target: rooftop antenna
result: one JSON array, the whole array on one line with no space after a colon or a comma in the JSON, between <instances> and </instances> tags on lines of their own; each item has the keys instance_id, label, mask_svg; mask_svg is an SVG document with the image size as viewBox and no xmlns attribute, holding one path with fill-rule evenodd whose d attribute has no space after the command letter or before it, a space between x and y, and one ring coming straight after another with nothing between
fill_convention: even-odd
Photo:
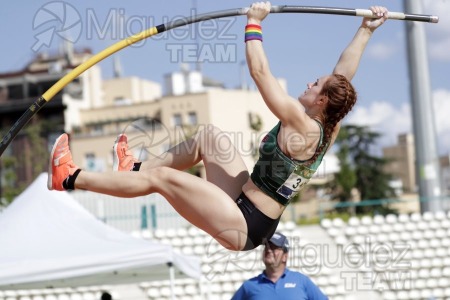
<instances>
[{"instance_id":1,"label":"rooftop antenna","mask_svg":"<svg viewBox=\"0 0 450 300\"><path fill-rule=\"evenodd\" d=\"M247 90L248 88L246 80L246 70L247 72L246 64L246 60L242 60L240 64L240 78L241 84L240 88L243 90Z\"/></svg>"},{"instance_id":2,"label":"rooftop antenna","mask_svg":"<svg viewBox=\"0 0 450 300\"><path fill-rule=\"evenodd\" d=\"M197 47L197 55L198 55L200 49L200 45L198 27L198 23L194 24L195 39ZM199 59L199 56L197 56L196 69L196 71L200 72L201 73L202 68L201 63ZM197 8L197 0L193 0L193 11L195 15L198 13Z\"/></svg>"},{"instance_id":3,"label":"rooftop antenna","mask_svg":"<svg viewBox=\"0 0 450 300\"><path fill-rule=\"evenodd\" d=\"M119 78L123 76L123 72L122 67L120 62L120 58L116 55L113 59L113 74L114 78Z\"/></svg>"}]
</instances>

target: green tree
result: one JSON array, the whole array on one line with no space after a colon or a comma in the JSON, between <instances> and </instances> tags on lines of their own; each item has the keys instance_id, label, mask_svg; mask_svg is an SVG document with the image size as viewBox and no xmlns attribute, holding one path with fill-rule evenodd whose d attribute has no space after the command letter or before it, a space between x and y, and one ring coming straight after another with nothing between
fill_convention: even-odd
<instances>
[{"instance_id":1,"label":"green tree","mask_svg":"<svg viewBox=\"0 0 450 300\"><path fill-rule=\"evenodd\" d=\"M255 113L249 113L249 126L251 129L255 134L255 136L259 136L259 132L260 133L263 126L262 118L257 114ZM259 156L259 144L254 141L252 141L250 146L251 148L252 153L252 157L255 162L258 160Z\"/></svg>"},{"instance_id":2,"label":"green tree","mask_svg":"<svg viewBox=\"0 0 450 300\"><path fill-rule=\"evenodd\" d=\"M337 155L341 166L341 170L336 176L334 184L340 192L337 198L341 201L346 201L350 199L350 192L354 186L359 192L362 200L376 200L396 197L394 191L389 185L392 176L384 171L384 167L389 161L371 154L371 149L375 146L378 139L381 135L377 132L371 131L367 126L347 125L342 127L339 135L336 140L336 144L339 148ZM358 207L357 212L362 213L374 212L385 213L392 212L388 208L380 205Z\"/></svg>"},{"instance_id":3,"label":"green tree","mask_svg":"<svg viewBox=\"0 0 450 300\"><path fill-rule=\"evenodd\" d=\"M356 184L357 181L355 169L352 165L350 159L350 148L348 136L348 131L344 127L340 132L336 142L340 145L339 149L336 154L340 164L340 170L335 176L335 187L339 187L338 190L337 197L341 203L350 200L352 196L351 193Z\"/></svg>"},{"instance_id":4,"label":"green tree","mask_svg":"<svg viewBox=\"0 0 450 300\"><path fill-rule=\"evenodd\" d=\"M17 187L16 183L17 181L17 174L14 170L18 160L14 157L10 155L4 155L0 163L2 164L1 168L2 172L2 179L1 183L2 185L1 189L2 191L1 200L5 200L6 204L11 202L21 191L21 189Z\"/></svg>"},{"instance_id":5,"label":"green tree","mask_svg":"<svg viewBox=\"0 0 450 300\"><path fill-rule=\"evenodd\" d=\"M50 132L54 131L56 129L54 122L35 118L29 125L27 125L21 133L21 138L24 142L24 147L21 149L20 158L14 153L10 155L4 153L0 162L1 164L1 176L2 194L1 196L8 204L17 196L41 173L47 169L49 155L47 147L47 138ZM21 181L17 174L18 174L18 170L24 170L29 168L31 171L31 179ZM5 133L3 130L2 137ZM12 143L9 147L13 147Z\"/></svg>"}]
</instances>

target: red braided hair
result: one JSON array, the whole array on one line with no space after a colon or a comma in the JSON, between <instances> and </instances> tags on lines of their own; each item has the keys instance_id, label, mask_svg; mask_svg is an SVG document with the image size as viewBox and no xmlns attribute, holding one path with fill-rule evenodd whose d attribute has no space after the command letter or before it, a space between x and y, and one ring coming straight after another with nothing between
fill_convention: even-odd
<instances>
[{"instance_id":1,"label":"red braided hair","mask_svg":"<svg viewBox=\"0 0 450 300\"><path fill-rule=\"evenodd\" d=\"M324 84L320 94L326 96L328 100L327 104L322 116L324 132L322 142L318 149L310 160L311 164L329 143L330 143L335 126L344 118L353 107L357 99L357 95L353 86L344 75L337 74L332 74L328 80Z\"/></svg>"}]
</instances>

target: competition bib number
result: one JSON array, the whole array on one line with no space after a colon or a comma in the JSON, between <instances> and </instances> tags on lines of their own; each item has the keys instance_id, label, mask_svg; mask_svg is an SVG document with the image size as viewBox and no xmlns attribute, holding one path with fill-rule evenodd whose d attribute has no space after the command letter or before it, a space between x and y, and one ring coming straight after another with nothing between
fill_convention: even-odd
<instances>
[{"instance_id":1,"label":"competition bib number","mask_svg":"<svg viewBox=\"0 0 450 300\"><path fill-rule=\"evenodd\" d=\"M293 171L284 183L279 189L278 187L277 193L281 195L285 198L287 199L291 199L293 197L298 194L298 193L301 189L310 179L302 176L298 174Z\"/></svg>"}]
</instances>

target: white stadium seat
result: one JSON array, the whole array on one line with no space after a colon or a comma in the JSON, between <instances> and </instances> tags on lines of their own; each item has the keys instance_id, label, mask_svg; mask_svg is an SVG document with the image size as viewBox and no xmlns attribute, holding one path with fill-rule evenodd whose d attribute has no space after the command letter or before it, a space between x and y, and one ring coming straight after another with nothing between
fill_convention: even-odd
<instances>
[{"instance_id":1,"label":"white stadium seat","mask_svg":"<svg viewBox=\"0 0 450 300\"><path fill-rule=\"evenodd\" d=\"M188 232L190 236L194 237L204 234L200 229L194 226L190 226L188 229Z\"/></svg>"},{"instance_id":2,"label":"white stadium seat","mask_svg":"<svg viewBox=\"0 0 450 300\"><path fill-rule=\"evenodd\" d=\"M322 288L324 293L330 298L333 299L333 298L337 293L336 287L332 286L325 286Z\"/></svg>"},{"instance_id":3,"label":"white stadium seat","mask_svg":"<svg viewBox=\"0 0 450 300\"><path fill-rule=\"evenodd\" d=\"M348 244L348 241L346 237L342 235L338 236L335 239L335 243L338 245L344 245Z\"/></svg>"},{"instance_id":4,"label":"white stadium seat","mask_svg":"<svg viewBox=\"0 0 450 300\"><path fill-rule=\"evenodd\" d=\"M443 288L450 287L450 279L446 277L442 277L444 278L438 278L438 286L443 287Z\"/></svg>"},{"instance_id":5,"label":"white stadium seat","mask_svg":"<svg viewBox=\"0 0 450 300\"><path fill-rule=\"evenodd\" d=\"M436 250L436 256L440 257L444 257L447 256L447 252L446 248L442 247L438 248Z\"/></svg>"},{"instance_id":6,"label":"white stadium seat","mask_svg":"<svg viewBox=\"0 0 450 300\"><path fill-rule=\"evenodd\" d=\"M296 224L294 222L290 221L286 222L285 223L285 230L288 231L292 231L296 228Z\"/></svg>"},{"instance_id":7,"label":"white stadium seat","mask_svg":"<svg viewBox=\"0 0 450 300\"><path fill-rule=\"evenodd\" d=\"M395 299L402 300L409 300L409 295L407 291L398 291L397 294L397 298Z\"/></svg>"},{"instance_id":8,"label":"white stadium seat","mask_svg":"<svg viewBox=\"0 0 450 300\"><path fill-rule=\"evenodd\" d=\"M450 247L450 238L443 238L442 240L441 238L441 243L442 247L446 247L446 248Z\"/></svg>"},{"instance_id":9,"label":"white stadium seat","mask_svg":"<svg viewBox=\"0 0 450 300\"><path fill-rule=\"evenodd\" d=\"M429 228L432 229L436 229L440 228L441 223L440 220L433 220L429 222Z\"/></svg>"},{"instance_id":10,"label":"white stadium seat","mask_svg":"<svg viewBox=\"0 0 450 300\"><path fill-rule=\"evenodd\" d=\"M422 279L420 278L416 280L415 281L414 287L420 290L425 288L426 286L426 279Z\"/></svg>"},{"instance_id":11,"label":"white stadium seat","mask_svg":"<svg viewBox=\"0 0 450 300\"><path fill-rule=\"evenodd\" d=\"M421 269L420 269L418 274L419 278L424 279L428 279L430 277L430 273L429 269L423 268Z\"/></svg>"},{"instance_id":12,"label":"white stadium seat","mask_svg":"<svg viewBox=\"0 0 450 300\"><path fill-rule=\"evenodd\" d=\"M373 223L376 224L381 225L385 223L385 219L384 216L380 215L375 215L373 218Z\"/></svg>"},{"instance_id":13,"label":"white stadium seat","mask_svg":"<svg viewBox=\"0 0 450 300\"><path fill-rule=\"evenodd\" d=\"M431 263L432 267L442 268L444 265L443 261L441 257L433 257Z\"/></svg>"},{"instance_id":14,"label":"white stadium seat","mask_svg":"<svg viewBox=\"0 0 450 300\"><path fill-rule=\"evenodd\" d=\"M197 286L193 284L190 284L186 285L184 289L186 294L189 295L195 295L199 294L199 291Z\"/></svg>"},{"instance_id":15,"label":"white stadium seat","mask_svg":"<svg viewBox=\"0 0 450 300\"><path fill-rule=\"evenodd\" d=\"M357 231L355 227L346 227L344 231L346 236L353 236L358 233L357 232Z\"/></svg>"},{"instance_id":16,"label":"white stadium seat","mask_svg":"<svg viewBox=\"0 0 450 300\"><path fill-rule=\"evenodd\" d=\"M440 278L442 276L442 272L441 268L433 268L432 270L431 268L430 275L431 277L436 278Z\"/></svg>"},{"instance_id":17,"label":"white stadium seat","mask_svg":"<svg viewBox=\"0 0 450 300\"><path fill-rule=\"evenodd\" d=\"M400 240L400 234L396 232L392 232L390 233L389 234L389 240L394 243Z\"/></svg>"},{"instance_id":18,"label":"white stadium seat","mask_svg":"<svg viewBox=\"0 0 450 300\"><path fill-rule=\"evenodd\" d=\"M345 227L346 224L345 223L341 218L336 218L332 220L332 225L335 227L340 228Z\"/></svg>"},{"instance_id":19,"label":"white stadium seat","mask_svg":"<svg viewBox=\"0 0 450 300\"><path fill-rule=\"evenodd\" d=\"M409 221L409 216L406 214L399 214L398 217L398 221L402 223L410 222Z\"/></svg>"},{"instance_id":20,"label":"white stadium seat","mask_svg":"<svg viewBox=\"0 0 450 300\"><path fill-rule=\"evenodd\" d=\"M70 300L70 298L68 294L58 294L58 300Z\"/></svg>"},{"instance_id":21,"label":"white stadium seat","mask_svg":"<svg viewBox=\"0 0 450 300\"><path fill-rule=\"evenodd\" d=\"M397 222L397 216L393 214L389 214L385 217L385 221L388 223L393 224Z\"/></svg>"},{"instance_id":22,"label":"white stadium seat","mask_svg":"<svg viewBox=\"0 0 450 300\"><path fill-rule=\"evenodd\" d=\"M176 235L180 238L182 238L188 235L188 231L187 228L183 227L176 229Z\"/></svg>"},{"instance_id":23,"label":"white stadium seat","mask_svg":"<svg viewBox=\"0 0 450 300\"><path fill-rule=\"evenodd\" d=\"M367 226L371 225L373 222L373 221L372 217L368 216L363 216L361 219L361 224Z\"/></svg>"},{"instance_id":24,"label":"white stadium seat","mask_svg":"<svg viewBox=\"0 0 450 300\"><path fill-rule=\"evenodd\" d=\"M440 240L441 239L446 237L447 235L446 230L442 229L443 228L439 228L437 229L436 229L435 233L435 237Z\"/></svg>"},{"instance_id":25,"label":"white stadium seat","mask_svg":"<svg viewBox=\"0 0 450 300\"><path fill-rule=\"evenodd\" d=\"M411 233L407 231L404 231L400 233L400 238L401 240L407 242L411 242L409 241L413 238L412 237Z\"/></svg>"},{"instance_id":26,"label":"white stadium seat","mask_svg":"<svg viewBox=\"0 0 450 300\"><path fill-rule=\"evenodd\" d=\"M431 248L435 248L435 249L440 247L441 246L441 242L440 239L436 238L432 238L434 239L430 239L429 244Z\"/></svg>"},{"instance_id":27,"label":"white stadium seat","mask_svg":"<svg viewBox=\"0 0 450 300\"><path fill-rule=\"evenodd\" d=\"M389 239L389 235L385 233L379 233L376 238L377 242L380 243L384 243L388 241Z\"/></svg>"},{"instance_id":28,"label":"white stadium seat","mask_svg":"<svg viewBox=\"0 0 450 300\"><path fill-rule=\"evenodd\" d=\"M410 231L415 231L417 230L417 226L416 223L412 222L407 222L409 223L405 223L405 230Z\"/></svg>"},{"instance_id":29,"label":"white stadium seat","mask_svg":"<svg viewBox=\"0 0 450 300\"><path fill-rule=\"evenodd\" d=\"M434 220L434 216L433 212L424 212L422 215L422 219L425 221L429 221Z\"/></svg>"},{"instance_id":30,"label":"white stadium seat","mask_svg":"<svg viewBox=\"0 0 450 300\"><path fill-rule=\"evenodd\" d=\"M444 289L438 288L434 288L432 291L433 297L434 297L438 299L442 297L444 297Z\"/></svg>"},{"instance_id":31,"label":"white stadium seat","mask_svg":"<svg viewBox=\"0 0 450 300\"><path fill-rule=\"evenodd\" d=\"M332 223L330 219L329 219L323 218L325 219L322 219L320 223L323 228L327 229L331 227L332 225Z\"/></svg>"},{"instance_id":32,"label":"white stadium seat","mask_svg":"<svg viewBox=\"0 0 450 300\"><path fill-rule=\"evenodd\" d=\"M368 227L364 226L359 226L361 227L357 227L357 233L361 235L366 235L370 232L369 231Z\"/></svg>"},{"instance_id":33,"label":"white stadium seat","mask_svg":"<svg viewBox=\"0 0 450 300\"><path fill-rule=\"evenodd\" d=\"M391 224L387 223L386 223L382 225L381 226L381 232L389 233L393 231L393 226Z\"/></svg>"},{"instance_id":34,"label":"white stadium seat","mask_svg":"<svg viewBox=\"0 0 450 300\"><path fill-rule=\"evenodd\" d=\"M415 289L414 290L410 290L408 294L409 295L409 299L414 300L421 299L421 294L419 290Z\"/></svg>"},{"instance_id":35,"label":"white stadium seat","mask_svg":"<svg viewBox=\"0 0 450 300\"><path fill-rule=\"evenodd\" d=\"M435 230L429 229L427 230L425 230L424 234L424 238L428 239L432 239L435 238Z\"/></svg>"},{"instance_id":36,"label":"white stadium seat","mask_svg":"<svg viewBox=\"0 0 450 300\"><path fill-rule=\"evenodd\" d=\"M391 291L384 291L382 297L383 295L383 299L388 300L396 300L397 298L397 296L395 292Z\"/></svg>"},{"instance_id":37,"label":"white stadium seat","mask_svg":"<svg viewBox=\"0 0 450 300\"><path fill-rule=\"evenodd\" d=\"M444 294L446 297L450 297L450 287L447 286L444 290Z\"/></svg>"},{"instance_id":38,"label":"white stadium seat","mask_svg":"<svg viewBox=\"0 0 450 300\"><path fill-rule=\"evenodd\" d=\"M371 224L373 225L369 226L369 233L372 234L377 234L381 232L381 230L380 226L376 224Z\"/></svg>"},{"instance_id":39,"label":"white stadium seat","mask_svg":"<svg viewBox=\"0 0 450 300\"><path fill-rule=\"evenodd\" d=\"M442 276L445 277L449 277L450 279L450 267L444 267L442 270Z\"/></svg>"},{"instance_id":40,"label":"white stadium seat","mask_svg":"<svg viewBox=\"0 0 450 300\"><path fill-rule=\"evenodd\" d=\"M425 255L423 251L423 249L422 249L417 248L412 250L412 257L416 259L421 259L425 257Z\"/></svg>"},{"instance_id":41,"label":"white stadium seat","mask_svg":"<svg viewBox=\"0 0 450 300\"><path fill-rule=\"evenodd\" d=\"M429 268L433 267L432 266L431 260L428 258L423 258L420 260L420 264L421 268L424 268L424 272L425 271L429 273Z\"/></svg>"},{"instance_id":42,"label":"white stadium seat","mask_svg":"<svg viewBox=\"0 0 450 300\"><path fill-rule=\"evenodd\" d=\"M424 238L423 236L423 232L419 231L415 231L413 232L412 233L412 237L414 240L418 240L419 241L423 239Z\"/></svg>"},{"instance_id":43,"label":"white stadium seat","mask_svg":"<svg viewBox=\"0 0 450 300\"><path fill-rule=\"evenodd\" d=\"M429 299L432 295L432 291L429 289L422 289L421 292L421 297L425 299Z\"/></svg>"},{"instance_id":44,"label":"white stadium seat","mask_svg":"<svg viewBox=\"0 0 450 300\"><path fill-rule=\"evenodd\" d=\"M427 221L420 221L418 222L417 223L417 228L422 231L424 231L428 229L429 227L429 225Z\"/></svg>"},{"instance_id":45,"label":"white stadium seat","mask_svg":"<svg viewBox=\"0 0 450 300\"><path fill-rule=\"evenodd\" d=\"M330 236L332 237L336 237L336 236L340 235L341 232L342 231L334 227L329 227L327 231Z\"/></svg>"},{"instance_id":46,"label":"white stadium seat","mask_svg":"<svg viewBox=\"0 0 450 300\"><path fill-rule=\"evenodd\" d=\"M412 213L410 216L410 220L414 222L418 222L422 220L422 215L419 213Z\"/></svg>"},{"instance_id":47,"label":"white stadium seat","mask_svg":"<svg viewBox=\"0 0 450 300\"><path fill-rule=\"evenodd\" d=\"M431 278L427 279L427 284L426 282L427 288L428 288L432 289L438 287L438 280L435 278Z\"/></svg>"},{"instance_id":48,"label":"white stadium seat","mask_svg":"<svg viewBox=\"0 0 450 300\"><path fill-rule=\"evenodd\" d=\"M441 227L442 229L446 229L450 228L450 220L446 219L442 219L444 220L441 220Z\"/></svg>"},{"instance_id":49,"label":"white stadium seat","mask_svg":"<svg viewBox=\"0 0 450 300\"><path fill-rule=\"evenodd\" d=\"M351 217L350 217L348 221L348 225L351 226L356 227L360 225L360 219L357 217L353 216Z\"/></svg>"},{"instance_id":50,"label":"white stadium seat","mask_svg":"<svg viewBox=\"0 0 450 300\"><path fill-rule=\"evenodd\" d=\"M427 258L434 258L436 253L435 253L434 249L428 248L429 249L424 249L424 256Z\"/></svg>"},{"instance_id":51,"label":"white stadium seat","mask_svg":"<svg viewBox=\"0 0 450 300\"><path fill-rule=\"evenodd\" d=\"M392 225L394 226L393 227L394 231L399 232L403 232L405 229L405 225L402 223L396 223Z\"/></svg>"},{"instance_id":52,"label":"white stadium seat","mask_svg":"<svg viewBox=\"0 0 450 300\"><path fill-rule=\"evenodd\" d=\"M442 220L447 218L446 213L442 211L436 211L434 214L434 218L437 220Z\"/></svg>"}]
</instances>

